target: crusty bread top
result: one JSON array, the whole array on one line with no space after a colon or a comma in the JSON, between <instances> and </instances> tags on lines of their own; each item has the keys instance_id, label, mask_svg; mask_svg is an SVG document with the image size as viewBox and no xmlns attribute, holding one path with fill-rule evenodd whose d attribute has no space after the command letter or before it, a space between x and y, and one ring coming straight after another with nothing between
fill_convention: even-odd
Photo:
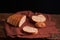
<instances>
[{"instance_id":1,"label":"crusty bread top","mask_svg":"<svg viewBox=\"0 0 60 40\"><path fill-rule=\"evenodd\" d=\"M23 17L24 18L25 18L26 21L26 15L16 14L14 14L12 15L7 18L7 22L12 25L16 26L20 24L19 23Z\"/></svg>"},{"instance_id":2,"label":"crusty bread top","mask_svg":"<svg viewBox=\"0 0 60 40\"><path fill-rule=\"evenodd\" d=\"M36 23L35 26L39 28L40 26L40 28L47 27L46 24L47 23L41 22L43 23L40 22L38 23Z\"/></svg>"}]
</instances>

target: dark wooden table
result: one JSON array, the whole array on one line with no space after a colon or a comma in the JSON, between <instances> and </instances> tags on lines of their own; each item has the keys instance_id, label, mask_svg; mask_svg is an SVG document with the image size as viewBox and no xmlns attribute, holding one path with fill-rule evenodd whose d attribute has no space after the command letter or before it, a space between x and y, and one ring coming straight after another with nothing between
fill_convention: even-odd
<instances>
[{"instance_id":1,"label":"dark wooden table","mask_svg":"<svg viewBox=\"0 0 60 40\"><path fill-rule=\"evenodd\" d=\"M13 14L14 13L0 13L0 37L2 38L6 38L6 34L4 28L4 22L2 22L6 20L5 19L9 16ZM56 22L56 27L60 33L60 13L59 15L57 14L58 15L54 14L50 14L53 21L54 19ZM59 39L60 37L60 36L58 37ZM59 35L60 35L60 34L56 34Z\"/></svg>"}]
</instances>

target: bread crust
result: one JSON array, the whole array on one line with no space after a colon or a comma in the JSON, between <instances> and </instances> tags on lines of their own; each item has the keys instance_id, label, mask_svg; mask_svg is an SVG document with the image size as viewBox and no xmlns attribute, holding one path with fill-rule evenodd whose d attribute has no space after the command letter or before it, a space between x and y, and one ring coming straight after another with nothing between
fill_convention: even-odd
<instances>
[{"instance_id":1,"label":"bread crust","mask_svg":"<svg viewBox=\"0 0 60 40\"><path fill-rule=\"evenodd\" d=\"M43 28L46 27L46 23L42 22L43 23L40 22L38 23L36 23L35 26L39 28Z\"/></svg>"},{"instance_id":2,"label":"bread crust","mask_svg":"<svg viewBox=\"0 0 60 40\"><path fill-rule=\"evenodd\" d=\"M18 26L19 22L20 20L21 22L21 20L25 15L25 21L26 19L26 15L16 14L14 14L12 15L7 18L7 22L12 25L17 26Z\"/></svg>"}]
</instances>

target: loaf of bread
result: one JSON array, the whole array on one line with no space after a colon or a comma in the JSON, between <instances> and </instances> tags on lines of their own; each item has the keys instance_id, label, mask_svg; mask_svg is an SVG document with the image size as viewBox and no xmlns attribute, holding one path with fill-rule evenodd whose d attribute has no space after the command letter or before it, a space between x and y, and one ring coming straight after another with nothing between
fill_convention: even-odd
<instances>
[{"instance_id":1,"label":"loaf of bread","mask_svg":"<svg viewBox=\"0 0 60 40\"><path fill-rule=\"evenodd\" d=\"M46 23L42 22L39 22L34 25L39 28L40 27L41 28L46 27Z\"/></svg>"},{"instance_id":2,"label":"loaf of bread","mask_svg":"<svg viewBox=\"0 0 60 40\"><path fill-rule=\"evenodd\" d=\"M29 33L33 34L37 34L38 33L38 29L33 27L28 26L24 26L23 29L23 31Z\"/></svg>"},{"instance_id":3,"label":"loaf of bread","mask_svg":"<svg viewBox=\"0 0 60 40\"><path fill-rule=\"evenodd\" d=\"M14 14L12 15L7 18L7 22L12 25L16 26L21 27L22 25L26 20L26 15L16 14Z\"/></svg>"},{"instance_id":4,"label":"loaf of bread","mask_svg":"<svg viewBox=\"0 0 60 40\"><path fill-rule=\"evenodd\" d=\"M44 15L40 14L41 15L36 15L32 16L32 20L36 22L45 22L46 21L46 17Z\"/></svg>"}]
</instances>

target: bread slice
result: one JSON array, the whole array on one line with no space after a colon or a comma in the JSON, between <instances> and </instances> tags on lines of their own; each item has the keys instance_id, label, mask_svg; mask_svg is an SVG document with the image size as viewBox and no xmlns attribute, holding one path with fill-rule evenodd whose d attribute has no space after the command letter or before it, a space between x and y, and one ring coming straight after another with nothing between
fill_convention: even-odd
<instances>
[{"instance_id":1,"label":"bread slice","mask_svg":"<svg viewBox=\"0 0 60 40\"><path fill-rule=\"evenodd\" d=\"M26 27L23 27L23 31L28 33L37 34L38 33L38 29L33 27L28 26L24 26Z\"/></svg>"},{"instance_id":2,"label":"bread slice","mask_svg":"<svg viewBox=\"0 0 60 40\"><path fill-rule=\"evenodd\" d=\"M46 23L42 22L38 22L40 23L36 23L35 26L39 28L40 27L41 28L46 27Z\"/></svg>"},{"instance_id":3,"label":"bread slice","mask_svg":"<svg viewBox=\"0 0 60 40\"><path fill-rule=\"evenodd\" d=\"M41 15L33 16L32 15L32 20L36 22L45 22L46 21L46 17L44 15L40 14Z\"/></svg>"},{"instance_id":4,"label":"bread slice","mask_svg":"<svg viewBox=\"0 0 60 40\"><path fill-rule=\"evenodd\" d=\"M15 15L12 15L7 18L7 22L12 25L21 27L22 25L26 20L26 15L17 14L13 14Z\"/></svg>"}]
</instances>

